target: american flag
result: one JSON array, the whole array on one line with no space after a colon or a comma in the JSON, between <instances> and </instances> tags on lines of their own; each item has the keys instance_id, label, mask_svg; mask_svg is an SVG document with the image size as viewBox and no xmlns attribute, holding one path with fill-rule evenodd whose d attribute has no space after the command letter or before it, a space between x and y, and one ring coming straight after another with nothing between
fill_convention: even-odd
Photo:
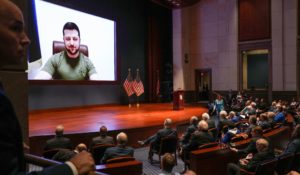
<instances>
[{"instance_id":1,"label":"american flag","mask_svg":"<svg viewBox=\"0 0 300 175\"><path fill-rule=\"evenodd\" d=\"M137 68L137 72L136 79L133 81L132 86L134 91L137 96L139 96L144 93L144 87L142 82L140 78L139 71Z\"/></svg>"},{"instance_id":2,"label":"american flag","mask_svg":"<svg viewBox=\"0 0 300 175\"><path fill-rule=\"evenodd\" d=\"M133 84L130 69L127 77L123 84L123 86L128 96L130 96L134 94L135 93L133 89Z\"/></svg>"}]
</instances>

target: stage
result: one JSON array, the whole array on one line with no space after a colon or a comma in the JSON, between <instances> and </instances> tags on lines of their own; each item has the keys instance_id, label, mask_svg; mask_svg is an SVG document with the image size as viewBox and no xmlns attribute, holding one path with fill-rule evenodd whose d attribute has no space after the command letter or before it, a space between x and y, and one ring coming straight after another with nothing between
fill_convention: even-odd
<instances>
[{"instance_id":1,"label":"stage","mask_svg":"<svg viewBox=\"0 0 300 175\"><path fill-rule=\"evenodd\" d=\"M60 124L64 125L65 131L65 135L71 139L74 145L74 146L82 141L88 145L92 137L96 136L100 126L104 125L107 126L110 135L114 136L121 131L127 132L129 139L129 145L134 146L138 146L136 143L137 140L142 140L156 132L160 127L161 129L165 118L172 118L174 125L179 131L183 129L179 127L185 125L189 122L189 118L194 115L199 116L208 109L199 105L185 105L184 110L173 110L173 106L172 103L154 103L150 104L142 104L138 107L135 105L129 108L127 105L102 105L83 107L63 108L57 109L41 110L31 111L29 114L29 135L30 139L31 153L41 155L45 142L49 138L53 137L54 133L55 127Z\"/></svg>"}]
</instances>

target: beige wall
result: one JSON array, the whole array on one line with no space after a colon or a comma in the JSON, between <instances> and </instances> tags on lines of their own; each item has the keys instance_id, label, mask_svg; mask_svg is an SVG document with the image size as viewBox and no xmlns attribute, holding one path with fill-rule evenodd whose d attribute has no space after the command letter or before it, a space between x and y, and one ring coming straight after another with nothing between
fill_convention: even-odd
<instances>
[{"instance_id":1,"label":"beige wall","mask_svg":"<svg viewBox=\"0 0 300 175\"><path fill-rule=\"evenodd\" d=\"M203 0L193 6L179 10L173 10L173 41L174 43L180 40L184 45L179 46L178 43L172 44L177 46L173 48L174 62L174 72L178 72L174 76L174 87L175 89L180 86L184 87L184 90L194 90L195 87L194 82L194 69L211 68L212 70L212 89L217 90L226 90L230 89L237 90L237 21L236 0ZM182 62L184 55L184 50L189 56L189 63L183 63L181 67L176 63ZM179 24L184 24L183 29L180 30ZM182 73L185 75L179 76L175 76ZM178 52L179 49L183 52Z\"/></svg>"},{"instance_id":2,"label":"beige wall","mask_svg":"<svg viewBox=\"0 0 300 175\"><path fill-rule=\"evenodd\" d=\"M194 70L204 68L212 68L212 90L222 90L226 91L229 89L238 90L238 40L238 27L237 0L201 0L200 2L190 7L177 10L173 10L173 32L174 80L174 89L181 87L185 90L195 90L194 79ZM272 40L272 67L273 91L296 91L296 74L297 52L296 48L297 44L297 0L271 0ZM183 62L184 53L188 53L190 61L186 64Z\"/></svg>"},{"instance_id":3,"label":"beige wall","mask_svg":"<svg viewBox=\"0 0 300 175\"><path fill-rule=\"evenodd\" d=\"M272 0L272 36L272 53L273 81L273 91L296 91L296 78L297 44L297 0Z\"/></svg>"}]
</instances>

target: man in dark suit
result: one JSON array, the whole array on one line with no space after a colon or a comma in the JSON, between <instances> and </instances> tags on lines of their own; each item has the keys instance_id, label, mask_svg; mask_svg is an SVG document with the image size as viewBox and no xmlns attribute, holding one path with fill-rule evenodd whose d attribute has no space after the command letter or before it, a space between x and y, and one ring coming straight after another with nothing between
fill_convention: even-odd
<instances>
[{"instance_id":1,"label":"man in dark suit","mask_svg":"<svg viewBox=\"0 0 300 175\"><path fill-rule=\"evenodd\" d=\"M227 167L227 175L239 175L240 173L240 168L242 168L248 171L254 172L256 169L258 165L267 160L273 159L275 156L274 157L274 152L269 151L269 144L267 140L262 138L256 141L256 148L258 152L255 154L248 154L246 158L242 159L239 160L239 165L233 164L234 163L229 163Z\"/></svg>"},{"instance_id":2,"label":"man in dark suit","mask_svg":"<svg viewBox=\"0 0 300 175\"><path fill-rule=\"evenodd\" d=\"M115 158L125 156L129 156L133 157L134 153L134 149L126 146L128 141L128 139L127 135L123 132L122 132L118 134L116 138L117 142L117 146L115 147L111 147L106 149L104 153L103 157L101 161L102 163L106 163L106 161L112 158Z\"/></svg>"},{"instance_id":3,"label":"man in dark suit","mask_svg":"<svg viewBox=\"0 0 300 175\"><path fill-rule=\"evenodd\" d=\"M139 144L143 145L147 144L151 144L149 151L148 158L150 161L151 162L153 161L152 157L153 157L154 152L158 151L160 144L162 138L169 136L173 137L177 137L177 132L176 130L171 128L172 124L172 120L170 118L166 118L164 122L164 128L159 130L156 134L151 136L145 140L143 141L138 141Z\"/></svg>"},{"instance_id":4,"label":"man in dark suit","mask_svg":"<svg viewBox=\"0 0 300 175\"><path fill-rule=\"evenodd\" d=\"M300 151L300 125L297 125L294 130L293 135L292 133L292 138L284 152L284 153L288 154L289 153L299 153Z\"/></svg>"},{"instance_id":5,"label":"man in dark suit","mask_svg":"<svg viewBox=\"0 0 300 175\"><path fill-rule=\"evenodd\" d=\"M100 136L99 136L92 138L92 142L90 144L90 149L91 151L92 147L98 144L114 144L114 141L112 137L111 136L107 136L107 128L105 126L101 126L99 130L99 132Z\"/></svg>"},{"instance_id":6,"label":"man in dark suit","mask_svg":"<svg viewBox=\"0 0 300 175\"><path fill-rule=\"evenodd\" d=\"M44 150L57 149L55 148L68 149L72 149L72 145L70 139L63 136L64 129L63 125L58 125L57 127L56 125L55 134L56 134L54 138L47 140L46 143Z\"/></svg>"},{"instance_id":7,"label":"man in dark suit","mask_svg":"<svg viewBox=\"0 0 300 175\"><path fill-rule=\"evenodd\" d=\"M195 116L192 116L190 119L190 124L187 128L185 132L182 137L182 140L180 141L180 145L187 144L189 141L192 134L193 133L197 130L198 120L199 119Z\"/></svg>"},{"instance_id":8,"label":"man in dark suit","mask_svg":"<svg viewBox=\"0 0 300 175\"><path fill-rule=\"evenodd\" d=\"M185 145L183 145L182 149L182 153L184 156L184 160L188 160L189 158L189 152L196 149L200 146L204 144L210 143L214 141L212 134L208 132L208 125L206 121L202 120L201 120L198 125L198 130L193 133L189 142Z\"/></svg>"},{"instance_id":9,"label":"man in dark suit","mask_svg":"<svg viewBox=\"0 0 300 175\"><path fill-rule=\"evenodd\" d=\"M23 142L21 129L16 115L10 100L7 98L2 89L0 89L0 156L1 174L6 175L22 175L26 174L26 169L23 148ZM24 57L26 54L26 48L30 42L25 32L23 16L21 10L9 0L0 0L0 70L5 70L5 68L12 66L21 66L25 60ZM87 152L83 152L70 160L70 161L60 165L42 169L44 171L31 173L37 175L47 175L51 174L60 175L72 175L77 174L82 175L94 170L94 162L91 155Z\"/></svg>"}]
</instances>

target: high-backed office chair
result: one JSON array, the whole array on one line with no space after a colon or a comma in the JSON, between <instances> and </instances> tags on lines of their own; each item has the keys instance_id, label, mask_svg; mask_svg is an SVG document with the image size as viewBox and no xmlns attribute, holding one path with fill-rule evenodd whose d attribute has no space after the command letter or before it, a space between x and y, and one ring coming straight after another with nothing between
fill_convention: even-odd
<instances>
[{"instance_id":1,"label":"high-backed office chair","mask_svg":"<svg viewBox=\"0 0 300 175\"><path fill-rule=\"evenodd\" d=\"M165 153L169 153L174 154L175 159L176 163L177 166L177 152L178 142L178 138L176 137L168 136L163 138L162 137L160 144L159 150L157 152L153 152L154 154L158 154L159 160L160 163L161 161L161 155L162 157ZM150 148L151 150L151 146L150 144Z\"/></svg>"},{"instance_id":2,"label":"high-backed office chair","mask_svg":"<svg viewBox=\"0 0 300 175\"><path fill-rule=\"evenodd\" d=\"M100 162L103 156L106 149L110 147L114 147L114 145L112 144L98 144L94 146L93 146L91 150L90 150L93 157L96 165L100 164Z\"/></svg>"},{"instance_id":3,"label":"high-backed office chair","mask_svg":"<svg viewBox=\"0 0 300 175\"><path fill-rule=\"evenodd\" d=\"M65 50L65 46L63 41L53 41L53 54L55 54ZM84 55L88 57L88 46L86 45L80 44L80 46L79 51L84 54Z\"/></svg>"}]
</instances>

